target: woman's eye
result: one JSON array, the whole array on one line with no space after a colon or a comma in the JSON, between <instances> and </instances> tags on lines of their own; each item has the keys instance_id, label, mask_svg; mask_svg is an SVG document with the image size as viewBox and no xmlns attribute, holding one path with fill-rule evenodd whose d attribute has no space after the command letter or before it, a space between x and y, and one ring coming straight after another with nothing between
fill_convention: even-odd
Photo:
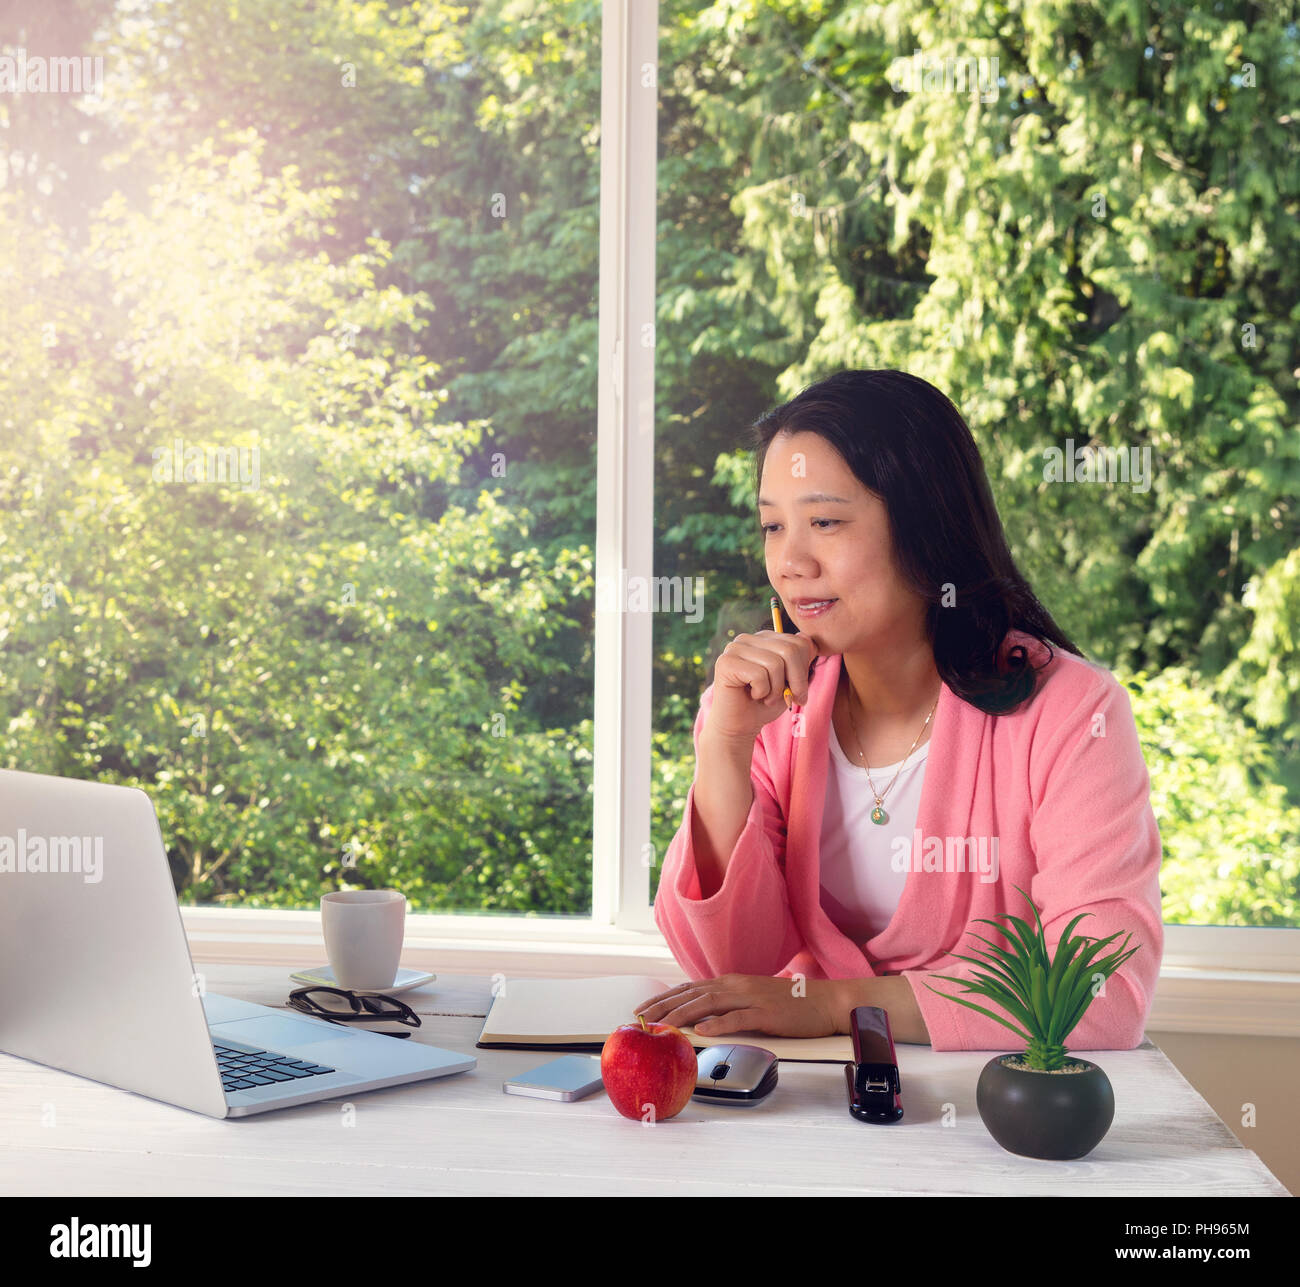
<instances>
[{"instance_id":1,"label":"woman's eye","mask_svg":"<svg viewBox=\"0 0 1300 1287\"><path fill-rule=\"evenodd\" d=\"M832 526L838 524L841 520L833 520L818 519L810 521L815 525L824 524L828 526ZM760 526L761 533L765 535L771 531L775 530L779 525L775 524L764 524Z\"/></svg>"}]
</instances>

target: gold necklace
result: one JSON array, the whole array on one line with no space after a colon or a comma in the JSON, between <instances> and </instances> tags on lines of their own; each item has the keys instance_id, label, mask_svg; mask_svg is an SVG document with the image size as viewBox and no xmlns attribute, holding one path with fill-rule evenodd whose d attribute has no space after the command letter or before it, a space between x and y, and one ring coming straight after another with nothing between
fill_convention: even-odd
<instances>
[{"instance_id":1,"label":"gold necklace","mask_svg":"<svg viewBox=\"0 0 1300 1287\"><path fill-rule=\"evenodd\" d=\"M854 695L851 682L848 682L850 711L850 719L859 755L867 772L869 786L875 799L876 803L870 815L872 822L878 825L885 825L889 820L889 815L883 807L883 797L893 785L905 765L907 759L916 747L929 724L937 706L937 697L921 729L893 778L883 793L876 792L865 758L852 714L852 707Z\"/></svg>"}]
</instances>

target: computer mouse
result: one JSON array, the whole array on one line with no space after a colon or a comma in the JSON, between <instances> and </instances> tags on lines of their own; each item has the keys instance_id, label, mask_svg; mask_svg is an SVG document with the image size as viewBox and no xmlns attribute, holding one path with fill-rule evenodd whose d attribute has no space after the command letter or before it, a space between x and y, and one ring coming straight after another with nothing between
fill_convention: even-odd
<instances>
[{"instance_id":1,"label":"computer mouse","mask_svg":"<svg viewBox=\"0 0 1300 1287\"><path fill-rule=\"evenodd\" d=\"M766 1098L777 1085L777 1057L770 1051L757 1046L741 1044L721 1044L705 1048L697 1054L698 1073L697 1084L693 1097L711 1102L745 1104L757 1103Z\"/></svg>"}]
</instances>

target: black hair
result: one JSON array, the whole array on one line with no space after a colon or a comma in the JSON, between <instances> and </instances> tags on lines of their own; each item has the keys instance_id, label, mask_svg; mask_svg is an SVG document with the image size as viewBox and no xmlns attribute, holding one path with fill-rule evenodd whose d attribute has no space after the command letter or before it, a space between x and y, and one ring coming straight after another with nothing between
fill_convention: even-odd
<instances>
[{"instance_id":1,"label":"black hair","mask_svg":"<svg viewBox=\"0 0 1300 1287\"><path fill-rule=\"evenodd\" d=\"M886 506L898 570L910 587L927 602L926 628L938 673L956 695L989 714L1009 713L1034 694L1038 670L1029 663L1027 649L1019 642L1002 652L1007 631L1016 629L1041 640L1051 654L1051 643L1084 657L1040 603L1013 560L975 439L958 409L939 389L920 378L892 368L844 370L809 386L791 400L766 412L749 430L755 461L755 497L759 492L766 452L777 435L816 432L840 454L851 471ZM798 629L781 608L784 629Z\"/></svg>"}]
</instances>

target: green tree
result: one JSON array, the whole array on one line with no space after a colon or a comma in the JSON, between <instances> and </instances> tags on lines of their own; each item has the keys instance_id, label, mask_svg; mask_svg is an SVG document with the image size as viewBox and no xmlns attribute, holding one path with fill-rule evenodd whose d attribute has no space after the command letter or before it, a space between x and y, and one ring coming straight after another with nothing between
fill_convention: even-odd
<instances>
[{"instance_id":1,"label":"green tree","mask_svg":"<svg viewBox=\"0 0 1300 1287\"><path fill-rule=\"evenodd\" d=\"M0 641L0 731L7 763L137 782L155 792L186 897L311 904L325 879L400 881L422 905L580 909L588 897L601 8L597 1L375 4L344 0L266 0L248 14L220 0L81 1L45 9L8 5L10 43L105 56L104 101L0 96L9 149L0 201ZM691 768L690 728L712 655L763 606L764 571L740 430L773 402L840 366L898 366L933 380L972 421L1017 558L1049 608L1090 655L1129 675L1144 744L1158 760L1183 721L1178 773L1152 763L1174 915L1284 924L1294 911L1300 752L1295 338L1297 161L1294 13L1278 1L1061 6L1050 0L868 5L845 0L663 0L661 15L655 573L704 580L706 619L655 619L653 840L660 855L679 822ZM1067 443L1151 451L1151 487L1051 483L1044 452ZM155 480L156 450L182 446L257 451L258 486ZM1195 802L1232 772L1220 745L1249 767L1249 816L1222 825ZM943 72L967 59L997 59L997 93L952 92ZM1227 872L1196 893L1195 872L1211 853ZM919 48L932 79L901 80Z\"/></svg>"},{"instance_id":2,"label":"green tree","mask_svg":"<svg viewBox=\"0 0 1300 1287\"><path fill-rule=\"evenodd\" d=\"M199 147L139 211L118 197L105 204L76 272L79 296L102 304L59 319L59 334L85 355L45 415L11 429L3 445L6 513L4 707L23 713L8 723L6 759L34 769L148 785L169 836L177 884L190 898L304 906L332 879L402 884L416 905L571 910L590 894L584 809L590 734L589 721L556 736L516 721L525 679L560 663L544 654L552 622L591 571L579 553L543 569L538 555L509 552L526 541L528 514L484 489L469 508L448 500L479 429L443 419L437 367L407 342L421 329L423 300L377 283L392 254L381 241L344 260L284 254L284 246L314 244L327 229L338 194L300 188L292 171L262 175L256 138L232 153ZM34 364L31 322L17 332Z\"/></svg>"}]
</instances>

